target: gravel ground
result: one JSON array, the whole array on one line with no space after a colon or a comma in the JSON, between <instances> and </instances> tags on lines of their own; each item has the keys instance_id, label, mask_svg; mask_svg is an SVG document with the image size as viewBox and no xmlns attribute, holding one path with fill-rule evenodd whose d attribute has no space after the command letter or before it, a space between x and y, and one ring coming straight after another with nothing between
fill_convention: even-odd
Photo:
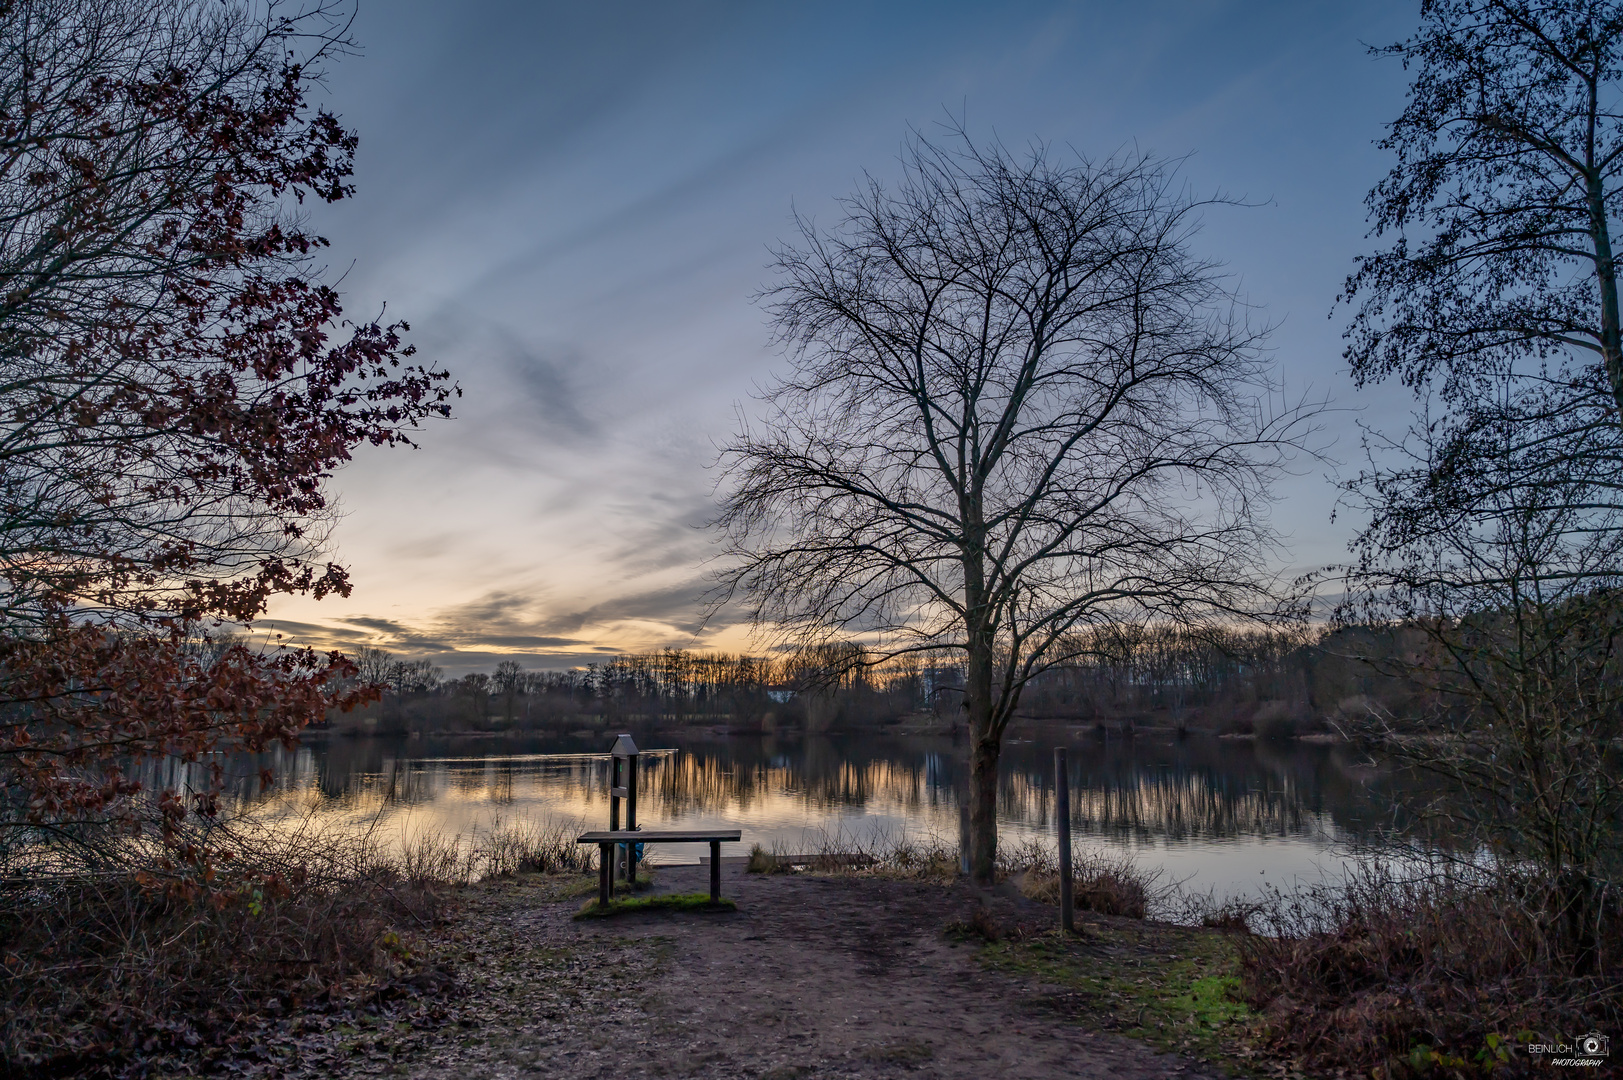
<instances>
[{"instance_id":1,"label":"gravel ground","mask_svg":"<svg viewBox=\"0 0 1623 1080\"><path fill-rule=\"evenodd\" d=\"M565 897L560 879L530 878L472 888L454 925L440 935L439 948L458 970L459 986L447 997L382 1010L376 1018L289 1033L301 1048L267 1071L304 1076L397 1075L425 1080L543 1076L565 1080L649 1077L786 1080L876 1080L883 1077L996 1078L1090 1078L1213 1077L1205 1067L1119 1035L1089 1029L1054 1007L1055 990L983 969L970 945L954 945L941 931L983 902L1003 926L1051 922L1053 911L1010 894L985 896L970 889L851 876L752 876L725 864L723 892L739 902L731 913L658 913L575 921L582 896ZM669 866L658 871L658 891L705 891L707 869Z\"/></svg>"}]
</instances>

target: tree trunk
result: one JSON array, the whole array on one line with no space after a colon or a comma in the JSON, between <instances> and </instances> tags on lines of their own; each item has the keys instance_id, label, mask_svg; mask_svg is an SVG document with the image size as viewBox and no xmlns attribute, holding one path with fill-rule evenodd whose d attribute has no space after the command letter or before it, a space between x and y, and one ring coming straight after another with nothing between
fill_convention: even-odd
<instances>
[{"instance_id":1,"label":"tree trunk","mask_svg":"<svg viewBox=\"0 0 1623 1080\"><path fill-rule=\"evenodd\" d=\"M997 824L996 819L1000 741L993 735L981 735L973 725L970 752L970 866L972 879L979 884L992 885L994 880L997 840Z\"/></svg>"},{"instance_id":2,"label":"tree trunk","mask_svg":"<svg viewBox=\"0 0 1623 1080\"><path fill-rule=\"evenodd\" d=\"M1595 250L1597 282L1601 301L1601 341L1603 364L1609 382L1617 412L1616 419L1623 424L1623 326L1621 322L1616 268L1611 247L1603 184L1598 172L1592 172L1587 178L1592 240Z\"/></svg>"},{"instance_id":3,"label":"tree trunk","mask_svg":"<svg viewBox=\"0 0 1623 1080\"><path fill-rule=\"evenodd\" d=\"M1552 903L1556 931L1569 956L1574 975L1589 975L1597 970L1600 953L1600 941L1598 919L1601 915L1602 892L1591 877L1578 868L1569 866L1553 875Z\"/></svg>"},{"instance_id":4,"label":"tree trunk","mask_svg":"<svg viewBox=\"0 0 1623 1080\"><path fill-rule=\"evenodd\" d=\"M970 864L972 880L984 885L993 884L997 844L997 824L996 819L1000 738L993 725L992 680L992 647L983 635L972 635L966 671L966 704L970 741Z\"/></svg>"}]
</instances>

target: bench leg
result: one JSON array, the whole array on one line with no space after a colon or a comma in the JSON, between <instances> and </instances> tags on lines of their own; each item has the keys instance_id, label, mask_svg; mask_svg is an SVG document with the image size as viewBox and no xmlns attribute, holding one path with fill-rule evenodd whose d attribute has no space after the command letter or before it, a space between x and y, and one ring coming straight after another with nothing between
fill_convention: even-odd
<instances>
[{"instance_id":1,"label":"bench leg","mask_svg":"<svg viewBox=\"0 0 1623 1080\"><path fill-rule=\"evenodd\" d=\"M719 901L720 895L720 843L716 841L710 841L710 902L715 903Z\"/></svg>"},{"instance_id":2,"label":"bench leg","mask_svg":"<svg viewBox=\"0 0 1623 1080\"><path fill-rule=\"evenodd\" d=\"M600 844L599 904L606 907L611 901L612 865L613 861L611 844Z\"/></svg>"}]
</instances>

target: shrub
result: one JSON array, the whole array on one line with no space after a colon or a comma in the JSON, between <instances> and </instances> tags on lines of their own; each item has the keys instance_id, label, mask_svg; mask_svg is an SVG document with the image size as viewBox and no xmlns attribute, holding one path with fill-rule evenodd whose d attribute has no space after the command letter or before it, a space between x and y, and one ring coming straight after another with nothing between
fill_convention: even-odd
<instances>
[{"instance_id":1,"label":"shrub","mask_svg":"<svg viewBox=\"0 0 1623 1080\"><path fill-rule=\"evenodd\" d=\"M1243 934L1251 932L1251 921L1262 911L1262 905L1232 899L1224 903L1206 906L1198 912L1200 925L1208 928Z\"/></svg>"},{"instance_id":2,"label":"shrub","mask_svg":"<svg viewBox=\"0 0 1623 1080\"><path fill-rule=\"evenodd\" d=\"M495 821L477 848L481 872L487 876L508 876L519 873L584 873L594 868L598 849L595 845L576 843L576 837L581 831L580 822L549 818L541 821L523 819L510 823Z\"/></svg>"},{"instance_id":3,"label":"shrub","mask_svg":"<svg viewBox=\"0 0 1623 1080\"><path fill-rule=\"evenodd\" d=\"M1161 871L1142 868L1128 856L1094 851L1075 853L1072 866L1073 901L1077 909L1138 919L1145 918L1152 904L1167 897L1169 890L1160 885ZM1022 893L1043 903L1059 904L1060 887L1057 854L1043 845L1033 842L1012 849L1002 860L1000 869L1005 876L1021 875Z\"/></svg>"},{"instance_id":4,"label":"shrub","mask_svg":"<svg viewBox=\"0 0 1623 1080\"><path fill-rule=\"evenodd\" d=\"M310 1002L342 1000L356 993L378 994L395 984L425 977L414 935L440 917L442 898L428 883L407 881L398 864L381 861L364 842L332 836L297 835L272 846L241 850L226 868L190 877L162 870L86 873L8 881L0 911L0 1073L77 1074L89 1058L115 1073L138 1054L149 1062L170 1053L202 1054L263 1019Z\"/></svg>"},{"instance_id":5,"label":"shrub","mask_svg":"<svg viewBox=\"0 0 1623 1080\"><path fill-rule=\"evenodd\" d=\"M1623 986L1615 968L1623 945L1623 915L1611 908L1595 936L1603 943L1602 956L1585 959L1574 942L1565 939L1552 887L1527 874L1450 866L1409 877L1375 865L1336 887L1323 886L1256 906L1253 921L1259 933L1237 938L1247 1001L1265 1014L1267 1036L1278 1048L1314 1063L1389 1077L1472 1074L1515 1062L1519 1042L1564 1038L1589 1030L1623 1031Z\"/></svg>"},{"instance_id":6,"label":"shrub","mask_svg":"<svg viewBox=\"0 0 1623 1080\"><path fill-rule=\"evenodd\" d=\"M792 868L788 862L780 860L779 854L775 851L769 854L758 842L752 847L746 869L748 873L757 874L771 874L788 873Z\"/></svg>"},{"instance_id":7,"label":"shrub","mask_svg":"<svg viewBox=\"0 0 1623 1080\"><path fill-rule=\"evenodd\" d=\"M841 830L833 833L821 830L807 830L802 843L803 855L794 858L793 864L818 872L858 873L895 879L944 882L957 879L959 866L958 853L938 837L928 834L922 836L881 831L859 836ZM777 863L778 872L788 872L794 868L785 855L763 852L764 857Z\"/></svg>"},{"instance_id":8,"label":"shrub","mask_svg":"<svg viewBox=\"0 0 1623 1080\"><path fill-rule=\"evenodd\" d=\"M1258 737L1266 739L1285 739L1294 738L1299 732L1299 721L1286 702L1266 702L1257 712L1253 718L1253 725L1255 733Z\"/></svg>"}]
</instances>

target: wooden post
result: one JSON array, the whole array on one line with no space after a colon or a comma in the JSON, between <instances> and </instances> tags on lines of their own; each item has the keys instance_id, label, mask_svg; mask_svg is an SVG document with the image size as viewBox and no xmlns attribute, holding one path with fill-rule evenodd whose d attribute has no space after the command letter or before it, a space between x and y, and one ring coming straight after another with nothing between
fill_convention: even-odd
<instances>
[{"instance_id":1,"label":"wooden post","mask_svg":"<svg viewBox=\"0 0 1623 1080\"><path fill-rule=\"evenodd\" d=\"M960 875L967 877L970 873L970 816L967 791L960 805L959 840L959 851Z\"/></svg>"},{"instance_id":2,"label":"wooden post","mask_svg":"<svg viewBox=\"0 0 1623 1080\"><path fill-rule=\"evenodd\" d=\"M606 906L611 902L612 874L612 855L613 845L607 843L599 844L600 852L599 895L600 905Z\"/></svg>"},{"instance_id":3,"label":"wooden post","mask_svg":"<svg viewBox=\"0 0 1623 1080\"><path fill-rule=\"evenodd\" d=\"M710 849L710 903L718 903L720 896L720 841L711 841L709 845Z\"/></svg>"},{"instance_id":4,"label":"wooden post","mask_svg":"<svg viewBox=\"0 0 1623 1080\"><path fill-rule=\"evenodd\" d=\"M1056 798L1056 822L1058 829L1059 878L1061 925L1062 933L1075 932L1072 869L1070 805L1066 748L1058 747L1055 752Z\"/></svg>"}]
</instances>

